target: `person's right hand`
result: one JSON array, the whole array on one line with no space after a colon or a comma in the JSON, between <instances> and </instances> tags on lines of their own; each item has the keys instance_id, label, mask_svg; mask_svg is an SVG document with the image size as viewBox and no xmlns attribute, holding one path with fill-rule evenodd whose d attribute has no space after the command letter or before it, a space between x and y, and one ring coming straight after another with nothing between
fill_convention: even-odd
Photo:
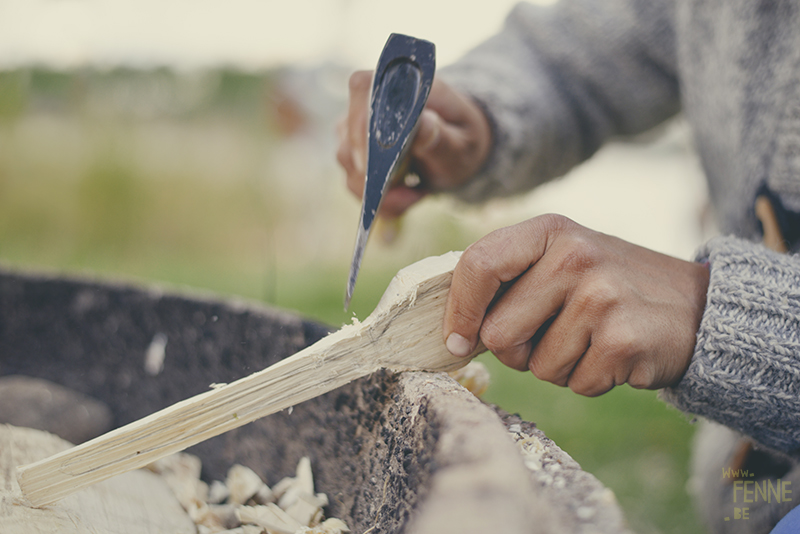
<instances>
[{"instance_id":1,"label":"person's right hand","mask_svg":"<svg viewBox=\"0 0 800 534\"><path fill-rule=\"evenodd\" d=\"M421 183L416 187L397 186L386 193L381 206L381 215L390 218L398 217L428 193L453 189L464 183L481 169L488 155L492 142L490 125L481 108L469 97L459 92L440 80L435 79L426 106L419 119L419 128L410 150L411 170L420 177ZM339 144L337 159L347 173L347 186L357 197L361 197L364 189L367 157L367 126L372 78L372 71L359 71L352 75L349 82L350 96L348 114L338 123Z\"/></svg>"},{"instance_id":2,"label":"person's right hand","mask_svg":"<svg viewBox=\"0 0 800 534\"><path fill-rule=\"evenodd\" d=\"M454 270L443 325L443 341L453 355L464 357L474 351L479 341L511 369L530 370L537 378L568 387L581 395L596 396L626 382L634 388L656 389L676 385L690 365L706 303L710 269L704 264L680 260L586 228L560 215L546 214L491 233L466 249Z\"/></svg>"}]
</instances>

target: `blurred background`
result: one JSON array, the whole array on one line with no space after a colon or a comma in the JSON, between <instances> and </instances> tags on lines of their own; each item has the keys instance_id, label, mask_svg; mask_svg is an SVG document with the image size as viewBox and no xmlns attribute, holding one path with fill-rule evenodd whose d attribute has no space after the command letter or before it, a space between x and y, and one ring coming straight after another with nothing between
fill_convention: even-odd
<instances>
[{"instance_id":1,"label":"blurred background","mask_svg":"<svg viewBox=\"0 0 800 534\"><path fill-rule=\"evenodd\" d=\"M423 257L461 249L490 231L545 212L562 213L587 226L687 260L710 231L704 223L705 189L685 126L680 119L641 138L611 144L566 177L522 197L470 208L445 198L429 198L407 215L399 238L392 246L382 246L375 238L368 248L349 314L343 311L343 294L361 204L345 191L343 174L335 163L335 122L345 110L347 79L352 70L373 68L388 34L399 31L434 41L440 66L445 65L498 29L513 1L499 0L466 6L463 0L294 0L192 0L0 0L0 265L10 269L69 273L206 291L256 300L336 326L369 314L395 271ZM485 399L534 422L589 471L615 492L634 530L640 533L702 533L686 491L691 428L688 418L658 401L655 393L621 387L598 399L587 399L500 366L490 355L482 356L494 379Z\"/></svg>"}]
</instances>

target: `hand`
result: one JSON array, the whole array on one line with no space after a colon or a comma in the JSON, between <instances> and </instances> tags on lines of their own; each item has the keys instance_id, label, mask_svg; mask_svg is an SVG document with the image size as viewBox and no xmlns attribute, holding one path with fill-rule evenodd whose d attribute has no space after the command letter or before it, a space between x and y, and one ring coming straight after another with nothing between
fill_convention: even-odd
<instances>
[{"instance_id":1,"label":"hand","mask_svg":"<svg viewBox=\"0 0 800 534\"><path fill-rule=\"evenodd\" d=\"M488 155L491 144L491 128L482 110L474 101L435 78L426 106L419 119L419 128L410 150L411 170L419 175L422 186L413 188L398 186L387 192L382 203L381 214L391 218L399 216L428 193L456 188L480 170ZM367 159L367 125L372 79L372 72L360 71L352 75L349 82L350 94L348 114L338 123L337 130L340 143L337 154L337 159L347 173L347 186L359 199L363 193Z\"/></svg>"},{"instance_id":2,"label":"hand","mask_svg":"<svg viewBox=\"0 0 800 534\"><path fill-rule=\"evenodd\" d=\"M492 233L467 248L455 269L444 320L444 336L448 349L457 356L466 356L481 340L505 365L520 370L530 369L535 376L590 397L602 394L625 382L636 388L658 388L677 384L689 365L705 303L709 275L706 266L673 258L586 228L558 215L544 215Z\"/></svg>"}]
</instances>

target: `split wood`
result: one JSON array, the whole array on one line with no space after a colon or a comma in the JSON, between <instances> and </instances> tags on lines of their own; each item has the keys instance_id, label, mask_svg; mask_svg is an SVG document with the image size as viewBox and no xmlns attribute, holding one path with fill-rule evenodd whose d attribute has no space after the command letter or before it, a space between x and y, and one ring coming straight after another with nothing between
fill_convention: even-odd
<instances>
[{"instance_id":1,"label":"split wood","mask_svg":"<svg viewBox=\"0 0 800 534\"><path fill-rule=\"evenodd\" d=\"M400 271L391 282L374 312L362 323L348 325L292 356L264 370L175 404L151 415L51 457L18 468L18 480L23 493L33 506L43 506L104 479L138 468L215 436L322 394L382 368L394 371L420 370L435 371L451 371L466 365L471 358L456 358L446 350L442 337L442 325L445 303L459 253L449 253L442 256L427 258ZM480 347L473 356L486 349Z\"/></svg>"}]
</instances>

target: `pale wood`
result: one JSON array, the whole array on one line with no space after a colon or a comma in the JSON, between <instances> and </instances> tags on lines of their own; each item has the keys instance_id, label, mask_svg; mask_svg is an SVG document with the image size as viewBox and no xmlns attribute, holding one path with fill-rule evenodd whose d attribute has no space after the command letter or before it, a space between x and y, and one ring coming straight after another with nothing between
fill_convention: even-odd
<instances>
[{"instance_id":1,"label":"pale wood","mask_svg":"<svg viewBox=\"0 0 800 534\"><path fill-rule=\"evenodd\" d=\"M767 197L762 195L758 197L755 202L755 212L762 225L763 237L763 244L773 250L782 253L788 252L787 244L782 234L773 205Z\"/></svg>"},{"instance_id":2,"label":"pale wood","mask_svg":"<svg viewBox=\"0 0 800 534\"><path fill-rule=\"evenodd\" d=\"M195 534L196 527L163 480L151 472L135 471L107 480L44 508L33 508L25 503L15 475L15 465L37 460L71 447L70 443L54 435L43 431L0 424L0 532L6 534Z\"/></svg>"},{"instance_id":3,"label":"pale wood","mask_svg":"<svg viewBox=\"0 0 800 534\"><path fill-rule=\"evenodd\" d=\"M42 506L101 480L148 464L158 459L240 426L327 392L382 368L398 371L411 370L451 371L467 364L471 358L456 358L446 350L442 337L442 324L445 302L459 253L449 253L442 256L425 259L400 271L392 281L375 310L364 322L348 325L300 352L262 371L180 402L147 417L44 460L19 468L19 482L23 492L34 506Z\"/></svg>"}]
</instances>

